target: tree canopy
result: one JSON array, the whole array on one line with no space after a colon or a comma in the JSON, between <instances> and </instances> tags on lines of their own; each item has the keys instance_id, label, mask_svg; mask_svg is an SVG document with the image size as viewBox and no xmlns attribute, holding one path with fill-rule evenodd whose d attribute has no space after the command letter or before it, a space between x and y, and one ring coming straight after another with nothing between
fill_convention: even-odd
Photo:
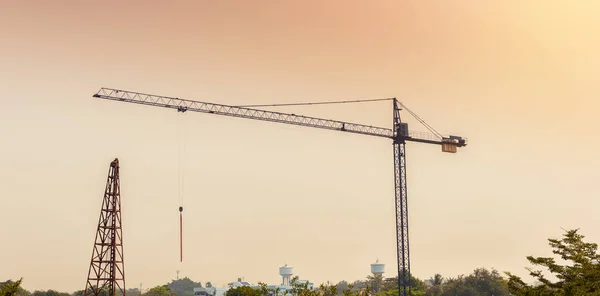
<instances>
[{"instance_id":1,"label":"tree canopy","mask_svg":"<svg viewBox=\"0 0 600 296\"><path fill-rule=\"evenodd\" d=\"M248 286L242 286L238 287L229 289L226 293L226 296L261 296L263 295L262 291Z\"/></svg>"},{"instance_id":2,"label":"tree canopy","mask_svg":"<svg viewBox=\"0 0 600 296\"><path fill-rule=\"evenodd\" d=\"M11 281L10 280L6 282L0 283L0 296L15 296L20 292L18 291L22 290L20 286L22 281L22 279L20 279L15 282Z\"/></svg>"},{"instance_id":3,"label":"tree canopy","mask_svg":"<svg viewBox=\"0 0 600 296\"><path fill-rule=\"evenodd\" d=\"M202 287L201 283L199 282L195 282L188 278L189 277L185 277L177 280L173 280L170 284L169 282L168 286L176 295L181 296L193 296L194 294L193 289Z\"/></svg>"},{"instance_id":4,"label":"tree canopy","mask_svg":"<svg viewBox=\"0 0 600 296\"><path fill-rule=\"evenodd\" d=\"M473 296L494 295L496 296L509 295L509 293L506 280L502 278L499 272L493 269L491 271L484 268L477 268L469 276L461 276L454 278L445 279L437 278L438 281L442 281L441 285L431 287L426 295L439 296L464 295Z\"/></svg>"},{"instance_id":5,"label":"tree canopy","mask_svg":"<svg viewBox=\"0 0 600 296\"><path fill-rule=\"evenodd\" d=\"M143 296L176 296L178 295L167 286L169 285L165 285L161 286L157 286L150 289L145 293L144 292Z\"/></svg>"},{"instance_id":6,"label":"tree canopy","mask_svg":"<svg viewBox=\"0 0 600 296\"><path fill-rule=\"evenodd\" d=\"M557 255L566 264L562 265L556 262L555 258L549 257L541 257L527 256L527 260L534 266L538 266L547 269L545 271L557 279L553 282L544 274L542 269L527 268L530 275L541 284L535 285L528 285L519 277L508 272L505 272L509 278L508 285L510 292L517 296L547 296L562 295L566 296L575 295L600 295L600 256L597 252L598 245L595 243L584 242L584 236L578 233L578 229L573 230L566 230L561 239L548 239L553 254Z\"/></svg>"}]
</instances>

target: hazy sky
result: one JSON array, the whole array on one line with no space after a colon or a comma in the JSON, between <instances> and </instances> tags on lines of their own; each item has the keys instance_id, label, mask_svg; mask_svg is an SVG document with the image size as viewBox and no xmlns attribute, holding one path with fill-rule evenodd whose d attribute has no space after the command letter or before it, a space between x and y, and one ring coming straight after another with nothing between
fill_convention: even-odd
<instances>
[{"instance_id":1,"label":"hazy sky","mask_svg":"<svg viewBox=\"0 0 600 296\"><path fill-rule=\"evenodd\" d=\"M1 1L0 12L0 164L0 280L23 278L25 289L53 289L70 292L84 289L109 162L118 156L121 167L125 256L127 287L152 287L180 275L221 285L241 277L252 282L279 283L278 267L287 261L301 278L317 282L361 279L369 274L369 264L380 258L390 276L396 274L392 150L389 140L198 113L179 114L171 110L93 99L92 95L102 86L228 104L276 103L397 97L440 132L468 137L470 145L455 154L442 153L439 146L407 144L412 272L422 279L438 272L445 276L467 274L479 266L525 275L526 255L551 255L546 238L560 236L563 228L579 228L591 241L600 241L597 182L600 178L597 139L600 84L600 4L595 1L480 1L222 1ZM362 105L283 108L290 112L390 127L392 118L390 102ZM180 119L186 134L184 174L184 263L178 261L177 123ZM412 130L426 130L408 118Z\"/></svg>"}]
</instances>

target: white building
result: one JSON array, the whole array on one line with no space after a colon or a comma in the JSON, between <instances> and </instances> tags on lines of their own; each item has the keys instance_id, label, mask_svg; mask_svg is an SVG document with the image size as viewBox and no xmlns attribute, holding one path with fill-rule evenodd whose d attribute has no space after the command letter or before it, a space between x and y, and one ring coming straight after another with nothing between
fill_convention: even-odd
<instances>
[{"instance_id":1,"label":"white building","mask_svg":"<svg viewBox=\"0 0 600 296\"><path fill-rule=\"evenodd\" d=\"M244 281L239 277L237 281L228 283L226 288L218 288L214 287L208 288L194 288L194 295L199 296L224 296L229 289L241 287L246 286L250 287L254 289L262 289L262 287L257 285L252 285L251 283ZM282 277L282 283L279 285L267 285L267 290L272 291L269 295L275 296L275 292L277 292L277 296L282 296L288 294L291 289L293 289L292 282L291 284L293 273L293 267L287 266L287 264L282 267L281 266L279 270ZM297 284L306 285L309 290L313 290L315 284L306 280L297 280L296 282Z\"/></svg>"},{"instance_id":2,"label":"white building","mask_svg":"<svg viewBox=\"0 0 600 296\"><path fill-rule=\"evenodd\" d=\"M226 291L230 288L223 288L212 287L208 288L195 288L193 289L194 293L194 295L201 296L224 296Z\"/></svg>"}]
</instances>

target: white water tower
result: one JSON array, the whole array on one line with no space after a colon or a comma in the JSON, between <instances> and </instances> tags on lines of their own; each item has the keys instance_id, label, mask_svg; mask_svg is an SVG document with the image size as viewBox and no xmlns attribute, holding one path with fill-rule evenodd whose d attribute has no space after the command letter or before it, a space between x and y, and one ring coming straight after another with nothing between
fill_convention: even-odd
<instances>
[{"instance_id":1,"label":"white water tower","mask_svg":"<svg viewBox=\"0 0 600 296\"><path fill-rule=\"evenodd\" d=\"M376 262L371 264L371 273L374 275L382 275L385 271L385 264L379 263L379 262L378 258Z\"/></svg>"},{"instance_id":2,"label":"white water tower","mask_svg":"<svg viewBox=\"0 0 600 296\"><path fill-rule=\"evenodd\" d=\"M289 267L286 263L284 266L279 268L279 273L282 277L282 285L287 286L291 285L290 284L291 278L293 274L293 267Z\"/></svg>"}]
</instances>

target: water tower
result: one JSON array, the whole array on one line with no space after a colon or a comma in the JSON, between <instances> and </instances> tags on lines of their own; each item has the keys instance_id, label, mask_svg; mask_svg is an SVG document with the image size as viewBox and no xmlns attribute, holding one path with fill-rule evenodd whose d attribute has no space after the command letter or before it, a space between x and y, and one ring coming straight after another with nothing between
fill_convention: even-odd
<instances>
[{"instance_id":1,"label":"water tower","mask_svg":"<svg viewBox=\"0 0 600 296\"><path fill-rule=\"evenodd\" d=\"M379 262L378 258L376 262L371 264L371 273L376 276L378 275L382 275L385 271L385 264L379 263Z\"/></svg>"},{"instance_id":2,"label":"water tower","mask_svg":"<svg viewBox=\"0 0 600 296\"><path fill-rule=\"evenodd\" d=\"M376 262L371 264L371 272L374 276L372 286L373 284L373 291L378 292L380 287L383 276L382 276L385 271L385 264L379 263L379 261L377 258Z\"/></svg>"},{"instance_id":3,"label":"water tower","mask_svg":"<svg viewBox=\"0 0 600 296\"><path fill-rule=\"evenodd\" d=\"M289 267L286 263L284 266L279 268L279 273L282 277L282 285L287 286L291 285L290 284L290 281L293 274L293 267Z\"/></svg>"}]
</instances>

